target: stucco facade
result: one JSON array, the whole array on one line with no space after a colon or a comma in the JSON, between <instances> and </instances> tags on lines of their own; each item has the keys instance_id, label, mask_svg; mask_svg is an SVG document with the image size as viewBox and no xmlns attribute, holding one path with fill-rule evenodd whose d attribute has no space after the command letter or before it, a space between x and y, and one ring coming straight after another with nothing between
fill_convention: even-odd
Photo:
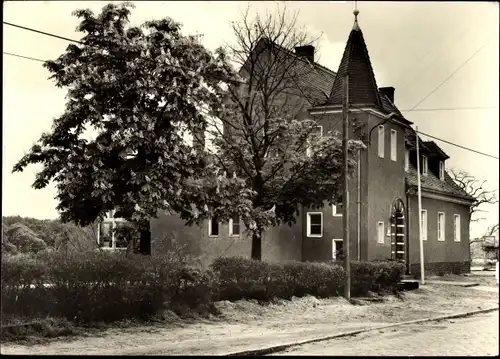
<instances>
[{"instance_id":1,"label":"stucco facade","mask_svg":"<svg viewBox=\"0 0 500 359\"><path fill-rule=\"evenodd\" d=\"M411 128L411 124L394 105L394 87L378 88L361 30L356 20L337 73L316 64L309 47L298 48L294 56L305 56L314 68L306 82L316 86L310 94L316 100L328 91L329 96L321 101L312 101L307 97L309 104L298 117L314 119L324 135L331 131L342 133L342 110L344 87L343 80L348 78L349 138L362 141L366 147L358 155L356 168L349 180L349 238L351 259L370 260L396 259L405 261L409 272L418 272L420 259L416 183L416 141L420 144L421 165L423 195L421 208L427 211L427 239L424 244L424 261L430 265L426 269L439 272L466 271L469 267L469 208L473 199L454 184L445 171L445 162L448 157L434 142L423 142ZM338 249L343 246L343 215L340 207L336 214L330 205L325 205L321 210L302 208L295 224L272 228L265 233L262 244L262 259L270 262L301 261L332 261L339 254ZM176 237L189 253L199 257L205 265L220 256L251 256L251 240L242 229L240 236L230 236L229 223L221 223L217 236L210 236L208 220L200 226L186 227L177 216L164 214L150 222L153 239L153 255L168 251L170 244L164 237ZM437 212L444 213L444 240L437 240ZM459 235L455 238L456 227L454 221L456 214L460 216Z\"/></svg>"}]
</instances>

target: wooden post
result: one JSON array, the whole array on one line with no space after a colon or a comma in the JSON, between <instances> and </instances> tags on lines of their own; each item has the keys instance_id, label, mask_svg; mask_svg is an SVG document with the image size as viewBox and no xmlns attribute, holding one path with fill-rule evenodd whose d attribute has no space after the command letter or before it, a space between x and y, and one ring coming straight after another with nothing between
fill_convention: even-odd
<instances>
[{"instance_id":1,"label":"wooden post","mask_svg":"<svg viewBox=\"0 0 500 359\"><path fill-rule=\"evenodd\" d=\"M343 226L344 262L345 272L344 297L348 300L350 300L351 294L351 288L350 253L349 230L349 204L348 181L348 141L349 133L348 110L348 75L345 75L343 82L343 109L342 113L343 119L343 139L342 143L343 149L343 177L344 181L343 196Z\"/></svg>"}]
</instances>

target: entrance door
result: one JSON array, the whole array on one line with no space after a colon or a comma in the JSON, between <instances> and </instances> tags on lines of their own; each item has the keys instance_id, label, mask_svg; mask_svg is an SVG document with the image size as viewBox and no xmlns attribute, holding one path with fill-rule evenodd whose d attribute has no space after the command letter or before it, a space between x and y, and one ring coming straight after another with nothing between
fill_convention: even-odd
<instances>
[{"instance_id":1,"label":"entrance door","mask_svg":"<svg viewBox=\"0 0 500 359\"><path fill-rule=\"evenodd\" d=\"M332 242L332 259L335 260L343 260L343 240L341 239L333 239Z\"/></svg>"}]
</instances>

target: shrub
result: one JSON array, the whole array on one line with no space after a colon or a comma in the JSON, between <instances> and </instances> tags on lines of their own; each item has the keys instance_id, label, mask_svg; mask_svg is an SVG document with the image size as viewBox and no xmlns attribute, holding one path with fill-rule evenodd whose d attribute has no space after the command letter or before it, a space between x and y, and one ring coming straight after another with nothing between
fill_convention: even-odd
<instances>
[{"instance_id":1,"label":"shrub","mask_svg":"<svg viewBox=\"0 0 500 359\"><path fill-rule=\"evenodd\" d=\"M269 300L272 294L268 292L267 284L271 281L271 275L275 276L279 271L273 269L271 264L261 261L240 257L222 257L215 260L211 265L211 269L217 273L218 281L217 285L218 289L217 300L228 300L232 301L242 299Z\"/></svg>"},{"instance_id":2,"label":"shrub","mask_svg":"<svg viewBox=\"0 0 500 359\"><path fill-rule=\"evenodd\" d=\"M357 296L366 295L370 291L380 293L396 291L399 280L400 281L405 270L405 265L401 263L393 261L375 261L371 262L365 261L351 261L351 296Z\"/></svg>"},{"instance_id":3,"label":"shrub","mask_svg":"<svg viewBox=\"0 0 500 359\"><path fill-rule=\"evenodd\" d=\"M2 315L10 315L34 317L50 316L66 318L80 323L107 322L124 319L146 319L163 310L181 307L196 307L209 305L212 299L213 281L213 273L189 267L180 261L175 261L170 258L154 258L137 255L127 255L119 253L101 252L73 253L66 255L60 252L46 253L35 258L21 257L2 261ZM30 288L29 284L35 284L35 288Z\"/></svg>"},{"instance_id":4,"label":"shrub","mask_svg":"<svg viewBox=\"0 0 500 359\"><path fill-rule=\"evenodd\" d=\"M343 276L343 271L341 267L318 263L291 262L283 265L267 263L246 258L237 257L216 259L211 266L218 275L219 279L218 288L219 286L218 300L256 299L262 301L268 301L276 297L289 299L293 296L304 296L308 294L323 297L338 295Z\"/></svg>"},{"instance_id":5,"label":"shrub","mask_svg":"<svg viewBox=\"0 0 500 359\"><path fill-rule=\"evenodd\" d=\"M344 277L344 271L342 267L338 265L329 265L325 263L295 262L284 264L284 269L288 286L292 295L299 297L307 295L313 295L317 297L339 296Z\"/></svg>"}]
</instances>

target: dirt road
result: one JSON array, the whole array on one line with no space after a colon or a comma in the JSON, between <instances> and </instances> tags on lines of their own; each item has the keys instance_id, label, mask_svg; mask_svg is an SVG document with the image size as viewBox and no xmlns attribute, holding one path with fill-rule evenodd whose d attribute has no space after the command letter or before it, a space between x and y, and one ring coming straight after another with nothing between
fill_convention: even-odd
<instances>
[{"instance_id":1,"label":"dirt road","mask_svg":"<svg viewBox=\"0 0 500 359\"><path fill-rule=\"evenodd\" d=\"M476 356L499 355L499 312L494 312L465 318L396 327L383 330L363 333L356 336L309 344L293 348L274 355L308 355L377 356Z\"/></svg>"}]
</instances>

